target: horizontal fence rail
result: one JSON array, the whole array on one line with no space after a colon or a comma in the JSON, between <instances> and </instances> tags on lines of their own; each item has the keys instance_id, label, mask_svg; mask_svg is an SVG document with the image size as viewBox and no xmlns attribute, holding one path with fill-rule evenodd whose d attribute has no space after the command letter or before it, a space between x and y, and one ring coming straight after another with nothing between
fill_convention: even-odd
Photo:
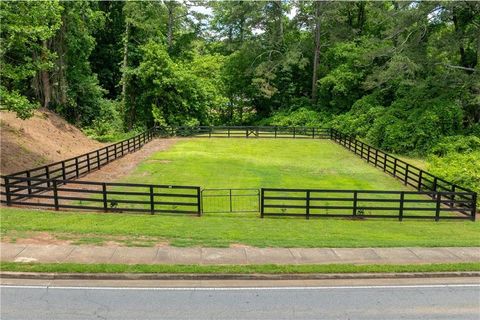
<instances>
[{"instance_id":1,"label":"horizontal fence rail","mask_svg":"<svg viewBox=\"0 0 480 320\"><path fill-rule=\"evenodd\" d=\"M32 194L42 192L42 188L33 188L38 187L48 188L52 187L52 180L57 180L59 184L63 184L59 181L68 181L76 179L93 171L98 170L107 164L129 153L137 151L144 145L153 139L155 135L155 127L135 136L76 157L71 158L31 169L13 173L3 177L5 185L9 187L9 191L14 198L18 200ZM25 179L16 179L18 178L27 178Z\"/></svg>"},{"instance_id":2,"label":"horizontal fence rail","mask_svg":"<svg viewBox=\"0 0 480 320\"><path fill-rule=\"evenodd\" d=\"M368 163L383 170L386 173L402 181L404 184L414 188L419 192L425 191L434 192L429 195L433 197L438 193L443 193L443 197L452 201L445 203L452 208L456 200L460 201L463 200L468 201L467 206L470 206L468 212L475 212L476 208L476 199L477 195L473 190L456 185L408 163L398 158L388 154L353 137L341 133L335 129L331 129L331 139L363 159ZM470 218L475 219L474 213ZM471 202L472 197L475 201Z\"/></svg>"},{"instance_id":3,"label":"horizontal fence rail","mask_svg":"<svg viewBox=\"0 0 480 320\"><path fill-rule=\"evenodd\" d=\"M162 128L158 128L159 135L168 136L183 136L203 138L285 138L308 139L330 139L330 131L326 128L302 127L289 127L267 126L206 126L190 127L182 126L184 127Z\"/></svg>"},{"instance_id":4,"label":"horizontal fence rail","mask_svg":"<svg viewBox=\"0 0 480 320\"><path fill-rule=\"evenodd\" d=\"M26 182L25 186L17 183L15 188L27 191L24 196L25 200L18 199L17 191L12 191L10 186L6 181L2 186L6 189L0 193L6 198L0 202L8 205L25 206L47 208L58 210L65 209L102 211L107 212L136 212L153 214L158 213L169 213L192 214L201 215L201 195L200 187L194 186L159 185L120 183L111 183L69 180L51 179L47 181L40 178L10 177L3 177L12 182Z\"/></svg>"},{"instance_id":5,"label":"horizontal fence rail","mask_svg":"<svg viewBox=\"0 0 480 320\"><path fill-rule=\"evenodd\" d=\"M436 221L443 219L474 219L475 213L475 195L468 192L401 191L350 190L291 189L262 188L260 199L260 213L262 218L266 216L281 216L304 217L308 219L312 217L389 218L396 218L401 221L408 218L421 219L432 219ZM452 199L452 195L456 194L457 198ZM456 214L460 211L463 215Z\"/></svg>"}]
</instances>

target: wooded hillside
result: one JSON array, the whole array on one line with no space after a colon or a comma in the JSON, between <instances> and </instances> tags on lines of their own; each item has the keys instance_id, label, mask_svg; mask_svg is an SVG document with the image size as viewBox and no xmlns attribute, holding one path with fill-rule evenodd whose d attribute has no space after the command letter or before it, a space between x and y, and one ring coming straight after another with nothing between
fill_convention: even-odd
<instances>
[{"instance_id":1,"label":"wooded hillside","mask_svg":"<svg viewBox=\"0 0 480 320\"><path fill-rule=\"evenodd\" d=\"M474 187L480 186L480 67L480 2L466 1L445 2L399 1L365 2L263 1L193 2L158 1L126 2L74 1L48 1L44 2L1 2L1 108L14 111L22 118L29 117L34 109L41 106L52 110L84 129L91 136L110 139L122 132L149 127L155 123L166 125L260 124L333 126L346 133L356 135L388 151L399 153L427 155L437 173Z\"/></svg>"}]
</instances>

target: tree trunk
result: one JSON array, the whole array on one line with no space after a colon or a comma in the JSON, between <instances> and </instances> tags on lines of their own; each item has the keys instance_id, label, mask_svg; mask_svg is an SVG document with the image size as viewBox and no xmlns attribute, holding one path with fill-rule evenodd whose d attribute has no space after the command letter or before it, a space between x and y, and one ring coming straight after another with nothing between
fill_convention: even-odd
<instances>
[{"instance_id":1,"label":"tree trunk","mask_svg":"<svg viewBox=\"0 0 480 320\"><path fill-rule=\"evenodd\" d=\"M129 39L130 25L128 21L125 21L125 32L123 41L124 43L122 70L122 75L121 79L122 89L121 93L123 113L125 116L127 108L127 102L126 104L127 99L126 94L127 96L127 84L128 80L127 78L128 56L128 49ZM132 126L132 119L126 119L128 124L129 130Z\"/></svg>"},{"instance_id":2,"label":"tree trunk","mask_svg":"<svg viewBox=\"0 0 480 320\"><path fill-rule=\"evenodd\" d=\"M284 34L283 27L283 17L282 2L280 1L275 1L274 3L276 11L277 32L277 37L276 41L278 45L281 45L283 42L283 32Z\"/></svg>"},{"instance_id":3,"label":"tree trunk","mask_svg":"<svg viewBox=\"0 0 480 320\"><path fill-rule=\"evenodd\" d=\"M40 72L41 84L42 82L43 101L42 106L46 109L49 105L51 100L51 91L50 76L48 71L46 70L41 70ZM42 41L42 48L41 59L44 63L48 58L47 56L48 54L48 47L47 40Z\"/></svg>"},{"instance_id":4,"label":"tree trunk","mask_svg":"<svg viewBox=\"0 0 480 320\"><path fill-rule=\"evenodd\" d=\"M174 14L174 4L170 1L166 3L166 4L168 12L168 24L167 29L168 29L167 33L167 37L168 49L171 49L173 42L173 34Z\"/></svg>"},{"instance_id":5,"label":"tree trunk","mask_svg":"<svg viewBox=\"0 0 480 320\"><path fill-rule=\"evenodd\" d=\"M312 88L311 98L313 103L317 102L317 88L318 72L318 68L320 52L320 15L321 7L320 9L321 2L316 0L315 4L315 32L314 30L315 36L315 45L313 61Z\"/></svg>"}]
</instances>

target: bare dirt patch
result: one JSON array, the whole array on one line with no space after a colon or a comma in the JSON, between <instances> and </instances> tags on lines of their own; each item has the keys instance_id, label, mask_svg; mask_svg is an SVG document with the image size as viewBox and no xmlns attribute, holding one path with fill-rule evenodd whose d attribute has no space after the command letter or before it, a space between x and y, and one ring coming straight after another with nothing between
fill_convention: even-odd
<instances>
[{"instance_id":1,"label":"bare dirt patch","mask_svg":"<svg viewBox=\"0 0 480 320\"><path fill-rule=\"evenodd\" d=\"M113 161L110 163L104 166L99 170L90 173L79 179L85 181L92 181L111 182L123 178L133 171L140 163L144 161L153 154L157 152L166 150L179 140L175 138L168 139L155 139L147 143L138 151L128 154L123 157ZM93 186L89 186L90 189Z\"/></svg>"},{"instance_id":2,"label":"bare dirt patch","mask_svg":"<svg viewBox=\"0 0 480 320\"><path fill-rule=\"evenodd\" d=\"M6 243L12 243L30 245L30 244L39 245L91 245L109 247L164 247L169 246L169 242L165 240L153 237L139 236L116 236L92 234L54 234L46 232L24 232L12 231L5 235L2 235L1 242Z\"/></svg>"}]
</instances>

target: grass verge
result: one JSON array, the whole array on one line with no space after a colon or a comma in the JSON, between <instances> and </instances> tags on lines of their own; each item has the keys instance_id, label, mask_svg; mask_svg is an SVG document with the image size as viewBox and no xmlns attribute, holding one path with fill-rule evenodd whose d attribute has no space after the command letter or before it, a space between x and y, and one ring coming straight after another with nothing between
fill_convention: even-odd
<instances>
[{"instance_id":1,"label":"grass verge","mask_svg":"<svg viewBox=\"0 0 480 320\"><path fill-rule=\"evenodd\" d=\"M257 214L206 215L201 218L186 216L64 212L42 211L12 208L0 208L0 229L3 236L14 236L18 240L31 232L46 232L54 236L68 234L79 242L90 243L93 237L96 243L121 239L146 239L151 247L158 243L165 243L179 247L201 246L208 247L226 247L239 244L258 247L429 247L480 246L480 224L469 221L423 221L407 220L400 222L393 220L372 220L355 221L344 219L300 219L276 218L260 219Z\"/></svg>"},{"instance_id":2,"label":"grass verge","mask_svg":"<svg viewBox=\"0 0 480 320\"><path fill-rule=\"evenodd\" d=\"M29 272L82 273L170 273L177 274L188 273L211 274L215 273L236 274L251 274L255 273L266 274L290 274L313 273L389 273L422 272L442 272L465 271L480 271L480 263L429 264L409 265L364 265L342 264L314 265L275 265L271 264L261 265L222 265L216 266L194 265L154 265L138 264L134 265L118 264L92 264L52 263L48 264L30 263L3 262L0 267L0 271Z\"/></svg>"},{"instance_id":3,"label":"grass verge","mask_svg":"<svg viewBox=\"0 0 480 320\"><path fill-rule=\"evenodd\" d=\"M107 241L125 237L132 238L148 237L152 246L157 242L166 242L173 246L184 247L194 246L217 247L226 247L236 244L240 244L258 247L405 247L416 246L431 247L454 246L480 246L480 223L444 221L437 222L425 221L410 221L374 220L356 221L341 219L260 219L256 216L244 216L213 215L201 217L118 214L60 212L2 208L0 216L2 222L0 227L3 237L14 233L19 240L22 233L35 232L48 232L54 236L68 234L80 241L84 238L87 243L92 236L98 241Z\"/></svg>"}]
</instances>

